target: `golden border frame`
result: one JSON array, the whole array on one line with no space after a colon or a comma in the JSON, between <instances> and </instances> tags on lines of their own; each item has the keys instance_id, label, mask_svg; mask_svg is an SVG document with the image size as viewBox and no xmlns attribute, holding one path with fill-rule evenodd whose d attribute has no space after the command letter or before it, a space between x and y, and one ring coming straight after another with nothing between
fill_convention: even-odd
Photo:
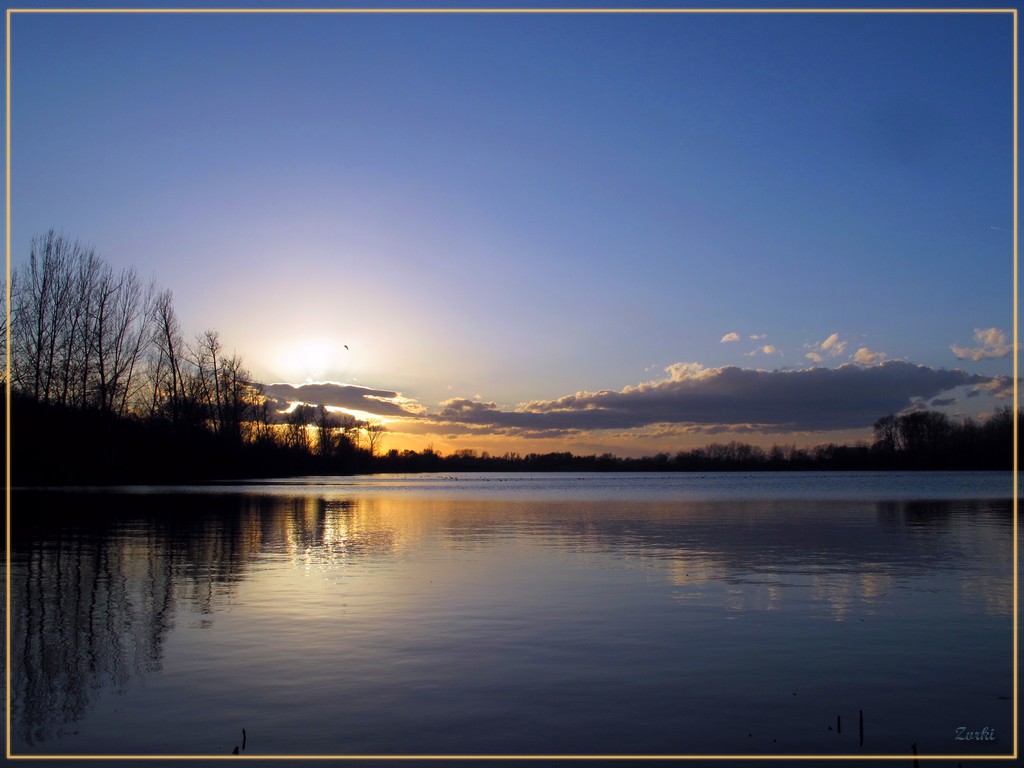
<instances>
[{"instance_id":1,"label":"golden border frame","mask_svg":"<svg viewBox=\"0 0 1024 768\"><path fill-rule=\"evenodd\" d=\"M1011 14L1013 33L1013 361L1013 606L1013 687L1014 711L1013 753L1008 755L564 755L560 754L501 755L246 755L248 760L466 761L470 760L509 761L555 760L562 761L601 760L613 761L722 760L763 761L794 760L910 760L1016 760L1019 754L1018 585L1018 477L1019 407L1018 379L1019 351L1018 326L1018 12L1016 8L594 8L146 8L7 8L6 13L6 105L5 244L6 258L5 307L8 337L5 352L5 524L6 540L5 563L5 757L9 760L112 760L239 760L237 755L13 755L11 751L11 699L10 634L11 580L9 564L11 557L11 350L10 346L11 232L11 27L13 14L457 14L468 15L503 14L584 14L588 15L639 14L944 14Z\"/></svg>"}]
</instances>

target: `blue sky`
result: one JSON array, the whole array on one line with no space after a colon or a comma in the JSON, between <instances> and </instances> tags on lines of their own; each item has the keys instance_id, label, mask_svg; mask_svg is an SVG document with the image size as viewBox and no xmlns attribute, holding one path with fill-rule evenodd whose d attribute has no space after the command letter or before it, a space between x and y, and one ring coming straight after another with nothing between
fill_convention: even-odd
<instances>
[{"instance_id":1,"label":"blue sky","mask_svg":"<svg viewBox=\"0 0 1024 768\"><path fill-rule=\"evenodd\" d=\"M443 448L611 450L634 454L724 439L812 442L868 435L870 407L897 409L953 398L949 413L982 413L1003 402L986 394L1012 373L1012 19L1009 14L675 15L17 15L12 22L12 267L25 260L31 239L52 227L92 244L114 266L132 265L170 290L188 335L215 327L265 383L333 382L318 399L389 417L393 445L431 442ZM724 410L692 399L730 391ZM855 417L818 418L865 399ZM828 383L809 377L814 367L836 371ZM650 391L665 402L633 408ZM793 414L777 413L793 392Z\"/></svg>"}]
</instances>

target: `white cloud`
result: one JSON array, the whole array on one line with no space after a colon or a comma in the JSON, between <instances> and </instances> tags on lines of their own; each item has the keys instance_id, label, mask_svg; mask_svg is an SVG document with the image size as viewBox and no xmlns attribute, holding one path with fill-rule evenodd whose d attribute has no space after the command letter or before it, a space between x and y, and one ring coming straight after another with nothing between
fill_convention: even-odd
<instances>
[{"instance_id":1,"label":"white cloud","mask_svg":"<svg viewBox=\"0 0 1024 768\"><path fill-rule=\"evenodd\" d=\"M1008 357L1012 351L1012 344L1008 344L1006 333L996 327L985 329L975 329L974 340L980 346L974 347L962 347L955 344L950 347L957 359L967 359L978 361L986 359L1003 358Z\"/></svg>"},{"instance_id":2,"label":"white cloud","mask_svg":"<svg viewBox=\"0 0 1024 768\"><path fill-rule=\"evenodd\" d=\"M880 362L889 356L885 353L872 351L866 347L860 347L855 353L853 358L856 363L873 365Z\"/></svg>"},{"instance_id":3,"label":"white cloud","mask_svg":"<svg viewBox=\"0 0 1024 768\"><path fill-rule=\"evenodd\" d=\"M737 332L730 332L723 336L720 343L726 343L738 341L741 338Z\"/></svg>"},{"instance_id":4,"label":"white cloud","mask_svg":"<svg viewBox=\"0 0 1024 768\"><path fill-rule=\"evenodd\" d=\"M820 347L823 351L827 351L834 357L841 355L845 351L846 345L846 341L840 341L838 333L832 333L826 340L821 343Z\"/></svg>"},{"instance_id":5,"label":"white cloud","mask_svg":"<svg viewBox=\"0 0 1024 768\"><path fill-rule=\"evenodd\" d=\"M846 341L840 340L838 333L831 333L824 341L805 344L804 349L810 350L805 356L814 362L819 363L823 361L825 355L835 358L841 356L845 351L847 345Z\"/></svg>"},{"instance_id":6,"label":"white cloud","mask_svg":"<svg viewBox=\"0 0 1024 768\"><path fill-rule=\"evenodd\" d=\"M664 371L669 374L671 381L679 381L687 379L696 378L704 372L708 370L702 364L695 362L687 363L675 363L665 368ZM631 387L627 387L625 391L630 391Z\"/></svg>"}]
</instances>

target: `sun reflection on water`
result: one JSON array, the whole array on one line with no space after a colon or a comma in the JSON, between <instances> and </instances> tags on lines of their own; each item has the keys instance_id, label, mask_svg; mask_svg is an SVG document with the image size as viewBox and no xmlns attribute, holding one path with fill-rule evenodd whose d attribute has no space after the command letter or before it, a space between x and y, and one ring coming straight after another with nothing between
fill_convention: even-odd
<instances>
[{"instance_id":1,"label":"sun reflection on water","mask_svg":"<svg viewBox=\"0 0 1024 768\"><path fill-rule=\"evenodd\" d=\"M131 695L140 679L240 685L232 675L251 675L269 690L315 701L320 687L328 711L342 690L366 707L402 708L392 692L415 682L443 701L446 689L475 702L480 684L495 692L495 707L522 683L544 690L562 673L577 686L660 684L663 675L645 672L648 658L690 680L750 654L746 637L759 637L758 654L792 663L808 643L903 641L900 633L957 615L978 617L961 628L965 634L1012 615L1008 510L965 501L952 505L771 503L681 503L438 497L429 493L349 493L341 485L331 489L163 496L97 495L79 502L95 506L84 526L81 517L14 540L13 589L15 728L18 746L62 743L69 726L95 710L113 718L109 695ZM887 651L867 644L857 658L879 661ZM640 677L618 680L631 669Z\"/></svg>"}]
</instances>

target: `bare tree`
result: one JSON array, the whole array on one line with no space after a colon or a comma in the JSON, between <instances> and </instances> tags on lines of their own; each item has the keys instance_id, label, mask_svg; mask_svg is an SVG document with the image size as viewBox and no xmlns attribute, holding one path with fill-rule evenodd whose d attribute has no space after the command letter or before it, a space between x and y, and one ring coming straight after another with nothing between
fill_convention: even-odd
<instances>
[{"instance_id":1,"label":"bare tree","mask_svg":"<svg viewBox=\"0 0 1024 768\"><path fill-rule=\"evenodd\" d=\"M360 422L353 416L347 413L342 413L339 417L339 426L340 432L338 436L338 445L339 449L343 447L350 449L357 446L360 426Z\"/></svg>"},{"instance_id":2,"label":"bare tree","mask_svg":"<svg viewBox=\"0 0 1024 768\"><path fill-rule=\"evenodd\" d=\"M153 414L164 413L174 425L178 425L181 420L185 396L185 383L182 373L182 355L184 346L179 323L172 302L172 294L168 289L157 295L153 303L152 312L154 327L155 349L151 370L153 401Z\"/></svg>"},{"instance_id":3,"label":"bare tree","mask_svg":"<svg viewBox=\"0 0 1024 768\"><path fill-rule=\"evenodd\" d=\"M88 405L90 368L92 362L94 345L89 333L89 323L97 278L101 270L102 263L93 250L80 252L76 261L73 286L69 309L62 327L59 346L63 351L63 363L60 375L60 404L83 408Z\"/></svg>"},{"instance_id":4,"label":"bare tree","mask_svg":"<svg viewBox=\"0 0 1024 768\"><path fill-rule=\"evenodd\" d=\"M379 449L385 432L387 431L381 419L377 418L370 418L365 421L364 430L366 437L367 446L371 457L376 456Z\"/></svg>"},{"instance_id":5,"label":"bare tree","mask_svg":"<svg viewBox=\"0 0 1024 768\"><path fill-rule=\"evenodd\" d=\"M124 413L137 385L137 367L149 342L145 304L152 291L144 292L133 269L116 274L91 250L51 230L45 236L32 240L29 262L15 273L11 288L11 351L12 383L20 391L40 401L80 407L96 406L110 412Z\"/></svg>"},{"instance_id":6,"label":"bare tree","mask_svg":"<svg viewBox=\"0 0 1024 768\"><path fill-rule=\"evenodd\" d=\"M235 442L241 442L243 437L243 424L254 417L254 386L251 373L242 366L243 358L235 352L230 358L221 358L219 372L219 385L221 409L221 433Z\"/></svg>"},{"instance_id":7,"label":"bare tree","mask_svg":"<svg viewBox=\"0 0 1024 768\"><path fill-rule=\"evenodd\" d=\"M251 419L247 422L250 426L248 433L252 442L264 445L274 444L276 440L276 433L271 402L266 396L262 384L253 382L246 391L247 404L246 408Z\"/></svg>"},{"instance_id":8,"label":"bare tree","mask_svg":"<svg viewBox=\"0 0 1024 768\"><path fill-rule=\"evenodd\" d=\"M109 384L107 367L110 363L107 353L109 328L113 323L111 316L114 312L115 298L117 291L112 270L108 265L104 264L98 277L94 293L93 310L89 319L90 323L89 335L91 347L95 351L96 363L94 378L94 399L101 407L105 407L107 399L107 389Z\"/></svg>"},{"instance_id":9,"label":"bare tree","mask_svg":"<svg viewBox=\"0 0 1024 768\"><path fill-rule=\"evenodd\" d=\"M116 276L107 266L100 271L97 281L93 314L90 331L96 356L96 401L102 412L124 415L138 384L140 361L152 335L150 329L151 317L149 304L153 301L153 290L145 291L133 269L126 269Z\"/></svg>"},{"instance_id":10,"label":"bare tree","mask_svg":"<svg viewBox=\"0 0 1024 768\"><path fill-rule=\"evenodd\" d=\"M64 237L51 230L42 238L33 239L28 263L18 272L17 279L19 289L13 298L12 311L12 328L15 332L13 354L16 365L12 374L16 387L40 401L48 401L57 351L57 332L66 309L70 288L69 284L70 244Z\"/></svg>"},{"instance_id":11,"label":"bare tree","mask_svg":"<svg viewBox=\"0 0 1024 768\"><path fill-rule=\"evenodd\" d=\"M220 394L219 365L219 357L222 348L218 333L213 330L208 330L197 336L193 346L188 348L189 361L195 369L197 393L205 414L215 433L220 433L222 428L222 407Z\"/></svg>"},{"instance_id":12,"label":"bare tree","mask_svg":"<svg viewBox=\"0 0 1024 768\"><path fill-rule=\"evenodd\" d=\"M312 407L303 403L297 403L286 415L285 421L286 433L286 444L291 447L309 451L309 438L307 426L313 421L314 411Z\"/></svg>"},{"instance_id":13,"label":"bare tree","mask_svg":"<svg viewBox=\"0 0 1024 768\"><path fill-rule=\"evenodd\" d=\"M890 414L877 420L873 426L875 441L875 445L881 449L890 453L902 450L904 446L902 440L899 421L895 415Z\"/></svg>"},{"instance_id":14,"label":"bare tree","mask_svg":"<svg viewBox=\"0 0 1024 768\"><path fill-rule=\"evenodd\" d=\"M317 452L324 457L333 456L337 449L337 439L340 429L340 421L322 404L315 409L315 424L317 436Z\"/></svg>"}]
</instances>

